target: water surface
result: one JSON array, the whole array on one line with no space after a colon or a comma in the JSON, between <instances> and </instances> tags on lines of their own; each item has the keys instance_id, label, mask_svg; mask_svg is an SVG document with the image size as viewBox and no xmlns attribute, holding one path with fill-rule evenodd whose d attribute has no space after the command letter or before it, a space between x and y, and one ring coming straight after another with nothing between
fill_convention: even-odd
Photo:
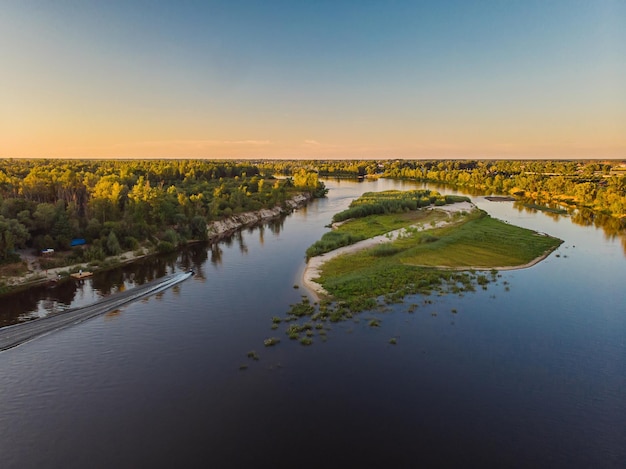
<instances>
[{"instance_id":1,"label":"water surface","mask_svg":"<svg viewBox=\"0 0 626 469\"><path fill-rule=\"evenodd\" d=\"M54 333L0 354L0 451L4 467L405 467L479 464L510 467L622 467L626 457L626 288L626 260L620 239L607 237L601 229L514 208L512 203L487 202L483 197L472 197L475 203L498 218L562 238L565 243L546 260L527 270L503 272L498 284L461 297L412 297L382 313L363 312L356 321L333 325L325 344L315 337L313 346L305 347L270 329L272 316L281 316L307 292L300 285L305 249L322 235L332 216L364 191L416 187L411 183L382 180L373 182L329 181L329 199L316 201L283 220L245 230L228 241L211 246L195 245L175 256L148 259L55 292L44 291L6 301L1 314L26 317L90 302L100 296L178 271L194 268L199 274L172 289L77 326ZM263 348L263 339L276 335L284 340L274 348ZM368 328L367 318L379 317L382 328ZM251 349L260 354L258 363L245 357Z\"/></svg>"}]
</instances>

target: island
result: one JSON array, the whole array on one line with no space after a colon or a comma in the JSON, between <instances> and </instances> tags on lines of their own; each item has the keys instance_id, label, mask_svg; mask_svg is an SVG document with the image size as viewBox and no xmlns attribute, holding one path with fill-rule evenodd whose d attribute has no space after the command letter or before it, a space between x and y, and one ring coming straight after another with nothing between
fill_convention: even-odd
<instances>
[{"instance_id":1,"label":"island","mask_svg":"<svg viewBox=\"0 0 626 469\"><path fill-rule=\"evenodd\" d=\"M530 267L544 259L561 244L562 240L495 219L472 204L467 197L443 196L432 190L369 192L352 202L348 209L335 215L331 231L327 233L307 251L308 263L303 275L303 282L316 296L344 302L353 310L368 309L376 305L376 298L383 297L397 299L416 293L429 293L434 290L458 293L488 283L499 271Z\"/></svg>"}]
</instances>

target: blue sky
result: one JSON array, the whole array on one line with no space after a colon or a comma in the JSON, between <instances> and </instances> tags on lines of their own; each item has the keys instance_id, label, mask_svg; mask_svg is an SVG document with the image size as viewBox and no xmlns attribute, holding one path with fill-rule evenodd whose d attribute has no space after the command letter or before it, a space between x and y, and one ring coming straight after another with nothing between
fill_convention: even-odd
<instances>
[{"instance_id":1,"label":"blue sky","mask_svg":"<svg viewBox=\"0 0 626 469\"><path fill-rule=\"evenodd\" d=\"M405 1L269 1L169 2L147 1L4 1L1 23L0 54L5 72L0 75L0 157L119 157L442 158L626 158L626 2L616 0L578 1L455 1L427 2Z\"/></svg>"}]
</instances>

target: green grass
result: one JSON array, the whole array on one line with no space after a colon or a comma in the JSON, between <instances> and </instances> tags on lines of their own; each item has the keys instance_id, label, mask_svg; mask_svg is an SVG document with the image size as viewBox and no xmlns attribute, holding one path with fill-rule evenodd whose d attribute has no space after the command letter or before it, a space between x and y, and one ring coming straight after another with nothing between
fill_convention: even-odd
<instances>
[{"instance_id":1,"label":"green grass","mask_svg":"<svg viewBox=\"0 0 626 469\"><path fill-rule=\"evenodd\" d=\"M524 265L556 247L562 242L549 236L539 234L533 231L508 224L492 218L481 213L479 218L471 218L460 226L450 226L431 231L431 235L437 238L434 242L422 243L413 246L412 240L398 240L397 247L405 248L400 257L401 262L408 265L433 266L442 266L454 268L492 268Z\"/></svg>"},{"instance_id":2,"label":"green grass","mask_svg":"<svg viewBox=\"0 0 626 469\"><path fill-rule=\"evenodd\" d=\"M372 215L362 218L353 219L349 220L337 227L334 231L340 233L347 233L357 237L364 239L384 234L391 231L413 225L421 224L426 227L431 223L446 219L448 215L442 211L432 210L417 210L401 213L379 215Z\"/></svg>"},{"instance_id":3,"label":"green grass","mask_svg":"<svg viewBox=\"0 0 626 469\"><path fill-rule=\"evenodd\" d=\"M420 225L427 226L447 218L447 214L441 211L433 210L417 210L408 212L377 215L371 215L366 217L347 220L335 229L325 234L306 251L307 259L363 240L413 225Z\"/></svg>"}]
</instances>

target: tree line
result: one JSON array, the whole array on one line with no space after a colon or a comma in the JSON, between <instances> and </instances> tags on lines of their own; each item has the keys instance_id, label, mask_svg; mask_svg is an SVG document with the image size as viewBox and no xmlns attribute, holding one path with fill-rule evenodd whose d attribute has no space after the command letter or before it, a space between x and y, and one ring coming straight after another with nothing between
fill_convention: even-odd
<instances>
[{"instance_id":1,"label":"tree line","mask_svg":"<svg viewBox=\"0 0 626 469\"><path fill-rule=\"evenodd\" d=\"M280 171L290 172L297 168L304 168L317 172L320 177L386 177L436 183L478 194L510 194L529 203L544 204L554 203L584 211L586 216L613 217L626 229L626 161L542 160L350 160L342 161L330 160L326 161L304 161L272 162L273 167ZM265 162L265 167L270 167L270 163Z\"/></svg>"},{"instance_id":2,"label":"tree line","mask_svg":"<svg viewBox=\"0 0 626 469\"><path fill-rule=\"evenodd\" d=\"M77 261L90 261L134 249L146 241L151 241L164 251L192 239L205 240L207 235L207 222L228 217L238 213L269 208L282 204L296 193L308 192L315 196L325 196L325 188L314 173L298 167L287 178L275 178L271 169L245 161L157 160L33 160L9 159L0 161L0 261L10 260L16 248L68 250L74 238L86 239L88 247L76 250Z\"/></svg>"}]
</instances>

